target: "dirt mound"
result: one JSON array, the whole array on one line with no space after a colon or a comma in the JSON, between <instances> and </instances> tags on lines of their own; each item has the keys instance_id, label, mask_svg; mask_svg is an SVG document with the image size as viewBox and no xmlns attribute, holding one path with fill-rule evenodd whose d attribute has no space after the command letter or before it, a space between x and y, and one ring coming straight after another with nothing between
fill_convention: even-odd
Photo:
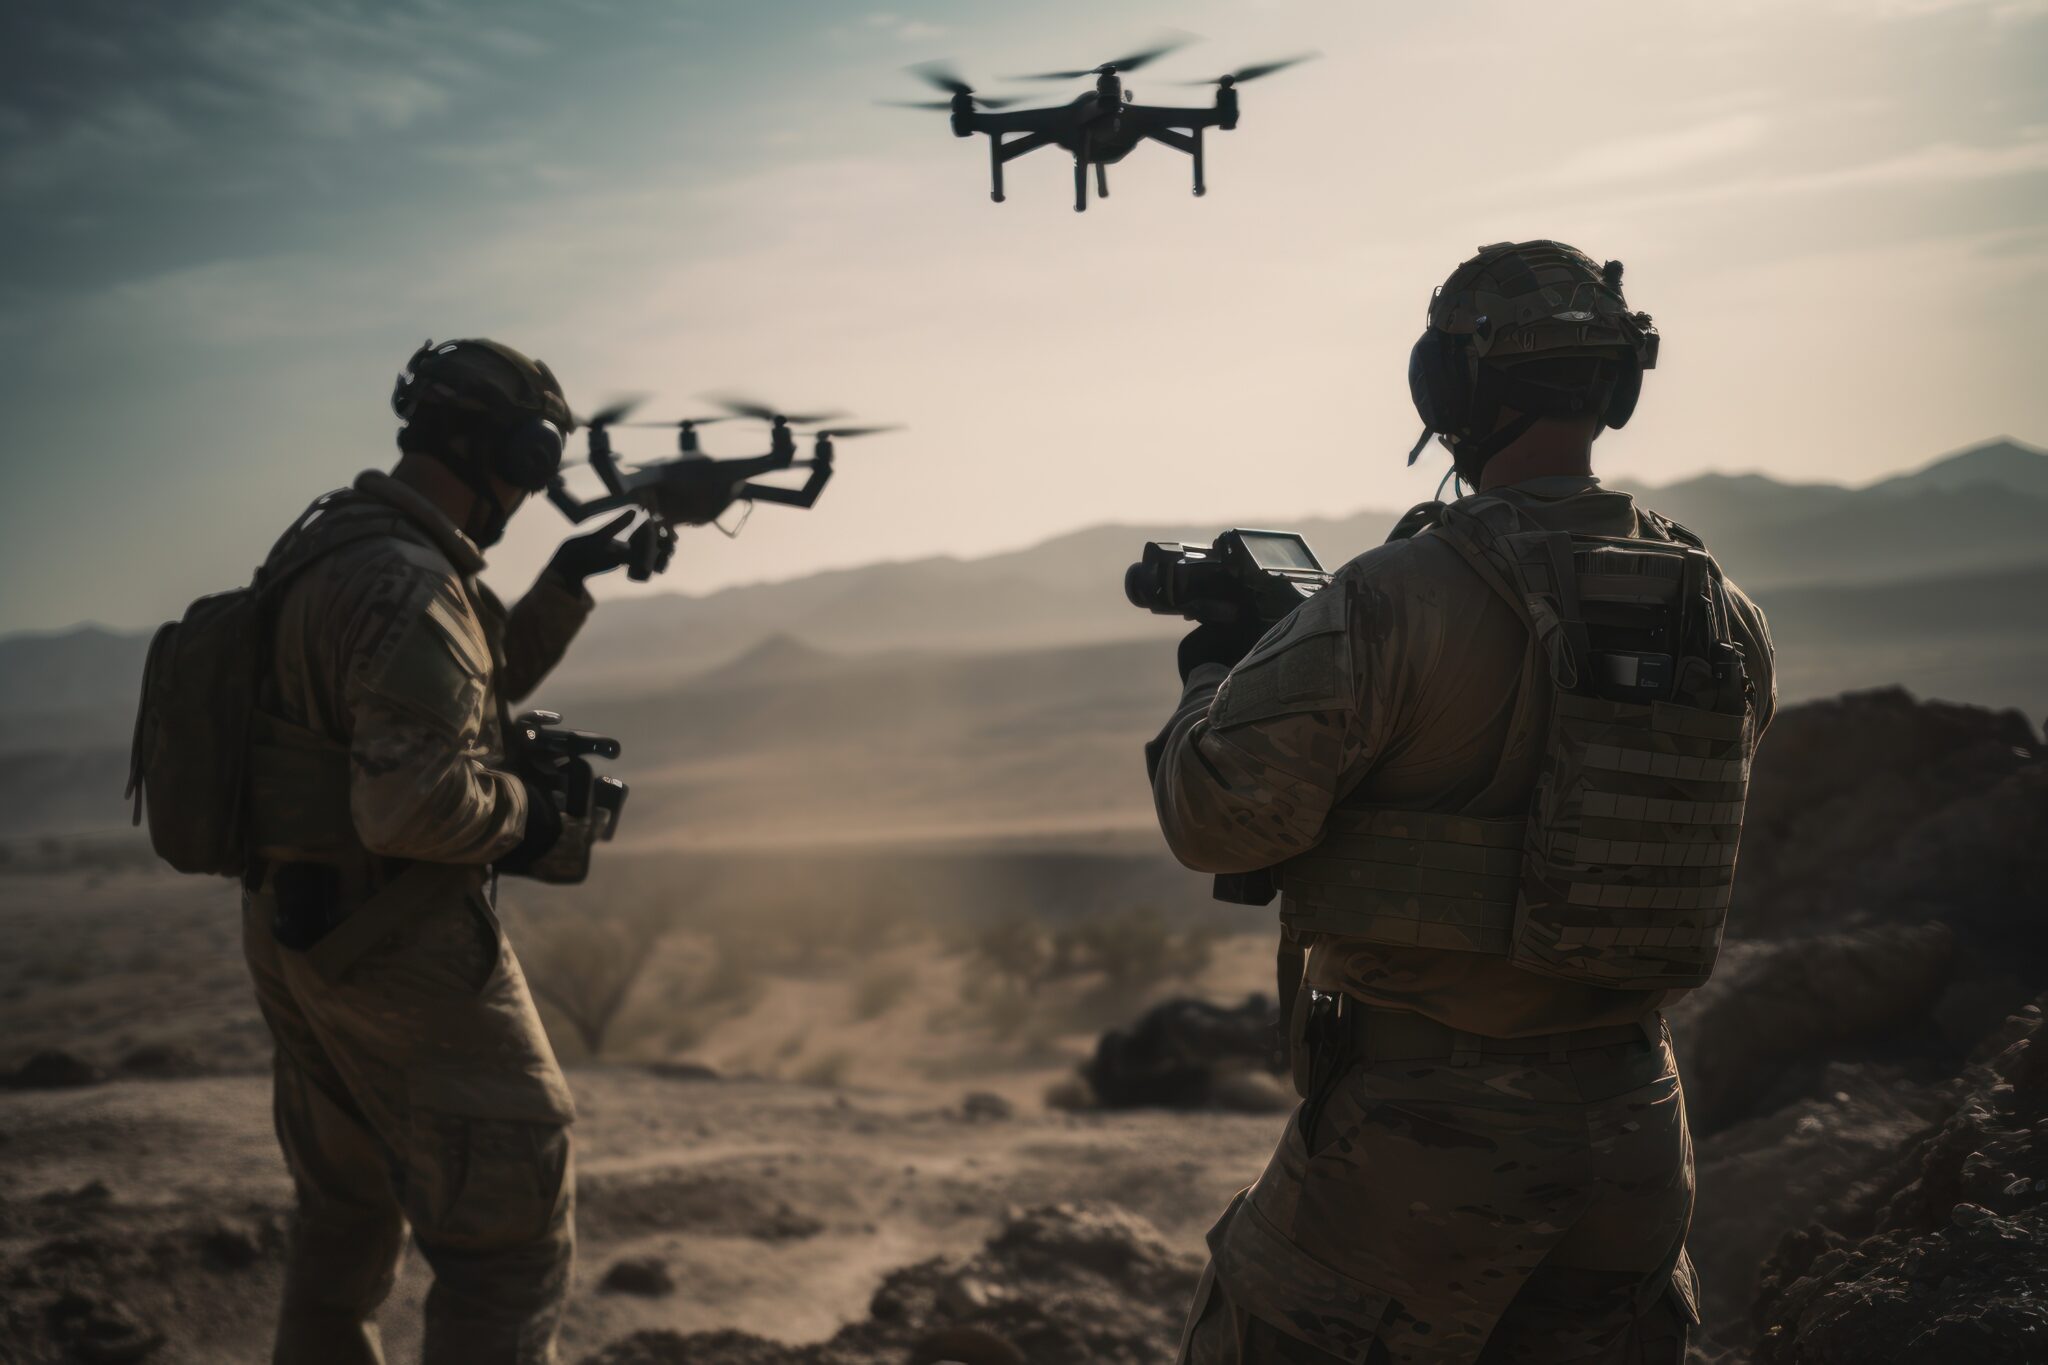
<instances>
[{"instance_id":1,"label":"dirt mound","mask_svg":"<svg viewBox=\"0 0 2048 1365\"><path fill-rule=\"evenodd\" d=\"M1820 1223L1786 1238L1768 1265L1753 1317L1764 1335L1756 1357L1764 1365L1927 1365L1964 1360L1990 1365L2048 1360L2048 1300L2039 1291L2048 1281L2048 1033L2039 1001L2007 1022L1997 1054L1968 1072L1946 1117L1876 1178L1853 1191Z\"/></svg>"},{"instance_id":2,"label":"dirt mound","mask_svg":"<svg viewBox=\"0 0 2048 1365\"><path fill-rule=\"evenodd\" d=\"M106 1073L97 1065L66 1052L52 1049L35 1053L14 1071L0 1075L0 1085L15 1089L50 1089L79 1087L100 1084L106 1080Z\"/></svg>"},{"instance_id":3,"label":"dirt mound","mask_svg":"<svg viewBox=\"0 0 2048 1365\"><path fill-rule=\"evenodd\" d=\"M1172 999L1154 1006L1129 1025L1105 1031L1081 1073L1095 1106L1112 1109L1137 1107L1267 1109L1271 1104L1247 1101L1272 1089L1246 1085L1249 1075L1275 1075L1281 1070L1278 1010L1268 997L1252 994L1234 1009L1195 999Z\"/></svg>"},{"instance_id":4,"label":"dirt mound","mask_svg":"<svg viewBox=\"0 0 2048 1365\"><path fill-rule=\"evenodd\" d=\"M96 1179L72 1190L52 1191L27 1204L0 1202L0 1234L7 1250L0 1257L0 1344L0 1360L110 1365L154 1359L170 1342L215 1339L256 1276L265 1287L255 1292L268 1299L273 1282L267 1264L281 1259L285 1225L275 1211L252 1207L239 1216L187 1216L148 1202L129 1202Z\"/></svg>"},{"instance_id":5,"label":"dirt mound","mask_svg":"<svg viewBox=\"0 0 2048 1365\"><path fill-rule=\"evenodd\" d=\"M747 1237L770 1242L814 1237L825 1228L821 1221L798 1210L776 1192L772 1181L754 1170L722 1167L635 1179L596 1177L584 1180L579 1191L578 1226L583 1235L607 1239L620 1239L653 1232L676 1230Z\"/></svg>"},{"instance_id":6,"label":"dirt mound","mask_svg":"<svg viewBox=\"0 0 2048 1365\"><path fill-rule=\"evenodd\" d=\"M1918 922L1936 917L2040 961L2048 959L2048 929L2035 912L2048 889L2048 755L2030 723L2016 712L1921 701L1894 687L1786 708L1775 720L1755 763L1730 928L1733 938L1769 938L1840 927L1858 916Z\"/></svg>"},{"instance_id":7,"label":"dirt mound","mask_svg":"<svg viewBox=\"0 0 2048 1365\"><path fill-rule=\"evenodd\" d=\"M1113 1204L1060 1204L1014 1213L977 1254L967 1258L937 1258L892 1272L874 1294L868 1319L849 1325L822 1344L793 1347L730 1331L684 1335L665 1331L635 1333L588 1358L587 1365L900 1365L907 1360L960 1360L972 1365L1012 1365L1018 1361L1087 1361L1094 1365L1150 1365L1175 1336L1200 1270L1196 1258L1175 1252L1149 1222Z\"/></svg>"},{"instance_id":8,"label":"dirt mound","mask_svg":"<svg viewBox=\"0 0 2048 1365\"><path fill-rule=\"evenodd\" d=\"M1747 1117L1769 1113L1805 1097L1824 1093L1820 1075L1827 1066L1871 1055L1895 1062L1911 1057L1940 1058L1946 1045L1934 1017L1935 1006L1949 986L1953 970L1954 934L1945 924L1883 925L1843 933L1731 944L1709 982L1670 1010L1674 1037L1683 1062L1688 1113L1696 1134L1708 1134Z\"/></svg>"}]
</instances>

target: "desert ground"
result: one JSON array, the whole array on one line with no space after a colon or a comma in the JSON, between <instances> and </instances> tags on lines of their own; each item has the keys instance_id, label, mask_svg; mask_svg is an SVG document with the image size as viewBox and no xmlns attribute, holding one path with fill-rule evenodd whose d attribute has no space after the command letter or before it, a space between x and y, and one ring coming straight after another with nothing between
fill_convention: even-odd
<instances>
[{"instance_id":1,"label":"desert ground","mask_svg":"<svg viewBox=\"0 0 2048 1365\"><path fill-rule=\"evenodd\" d=\"M669 926L594 1060L575 1024L543 993L545 1013L578 1095L580 1286L563 1337L572 1361L638 1329L742 1329L794 1344L823 1339L864 1313L885 1272L936 1256L971 1253L1016 1209L1061 1201L1110 1201L1148 1219L1173 1248L1190 1256L1230 1193L1254 1177L1279 1129L1276 1114L1099 1113L1052 1107L1102 1027L1177 989L1228 998L1263 985L1271 968L1262 936L1135 930L1132 962L1029 984L986 956L1006 925L990 918L979 937L868 915L831 930L791 918L719 933ZM132 866L107 871L45 870L0 877L0 933L13 946L0 970L0 1032L12 1060L59 1051L105 1073L103 1081L0 1094L0 1253L16 1336L0 1360L66 1360L77 1343L20 1317L49 1309L53 1291L82 1292L113 1322L133 1323L133 1358L176 1363L264 1359L289 1185L268 1124L268 1040L242 977L233 887ZM530 969L544 990L570 991L555 939L590 945L550 917L570 907L525 908L516 889L504 897L513 934L533 939ZM385 1314L391 1358L404 1360L415 1339L425 1272L413 1257ZM598 979L613 961L599 952L581 967ZM604 1287L617 1265L639 1292ZM632 937L620 919L580 927ZM1152 968L1168 975L1141 983L1127 973Z\"/></svg>"},{"instance_id":2,"label":"desert ground","mask_svg":"<svg viewBox=\"0 0 2048 1365\"><path fill-rule=\"evenodd\" d=\"M1262 1167L1292 1099L1271 1071L1268 1006L1245 1007L1233 1064L1208 1034L1201 1081L1128 1109L1087 1064L1101 1036L1171 999L1235 1006L1271 985L1270 938L1158 853L1115 832L764 851L619 849L583 889L505 883L501 907L579 1098L580 1276L564 1334L565 1359L606 1365L876 1365L886 1362L1165 1362L1212 1218ZM2048 1315L2028 1284L2048 1262L2047 954L2038 913L2048 876L2048 768L2038 733L2019 715L1921 703L1892 690L1791 709L1755 789L1744 871L1749 891L1716 979L1670 1011L1687 1073L1701 1192L1692 1245L1706 1288L1698 1362L2039 1361ZM15 847L0 881L0 1067L16 1068L0 1100L0 1285L5 1285L5 1362L262 1360L290 1193L267 1117L267 1040L242 979L233 886L156 871L132 844L47 839ZM409 1358L425 1279L415 1258L384 1314L393 1360ZM1871 1355L1877 1335L1919 1345Z\"/></svg>"}]
</instances>

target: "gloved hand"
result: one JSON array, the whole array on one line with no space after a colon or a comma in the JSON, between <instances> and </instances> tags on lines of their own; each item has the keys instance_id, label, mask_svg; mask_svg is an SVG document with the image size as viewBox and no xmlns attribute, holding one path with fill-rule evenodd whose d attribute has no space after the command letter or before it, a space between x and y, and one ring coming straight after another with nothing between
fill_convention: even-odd
<instances>
[{"instance_id":1,"label":"gloved hand","mask_svg":"<svg viewBox=\"0 0 2048 1365\"><path fill-rule=\"evenodd\" d=\"M1257 620L1226 624L1204 622L1182 639L1178 651L1178 669L1184 684L1195 667L1205 663L1219 663L1232 668L1251 652L1269 627Z\"/></svg>"},{"instance_id":2,"label":"gloved hand","mask_svg":"<svg viewBox=\"0 0 2048 1365\"><path fill-rule=\"evenodd\" d=\"M502 873L519 874L530 868L550 850L563 834L563 820L551 790L522 775L520 779L527 796L527 817L520 843L494 863L496 870Z\"/></svg>"},{"instance_id":3,"label":"gloved hand","mask_svg":"<svg viewBox=\"0 0 2048 1365\"><path fill-rule=\"evenodd\" d=\"M633 566L628 575L636 581L643 581L666 570L673 556L677 538L674 529L666 522L650 518L635 529L628 542L630 559Z\"/></svg>"},{"instance_id":4,"label":"gloved hand","mask_svg":"<svg viewBox=\"0 0 2048 1365\"><path fill-rule=\"evenodd\" d=\"M549 562L547 570L571 589L579 589L586 579L632 562L633 542L617 535L636 515L628 510L595 531L572 537L563 541ZM634 533L636 537L648 529L649 522Z\"/></svg>"}]
</instances>

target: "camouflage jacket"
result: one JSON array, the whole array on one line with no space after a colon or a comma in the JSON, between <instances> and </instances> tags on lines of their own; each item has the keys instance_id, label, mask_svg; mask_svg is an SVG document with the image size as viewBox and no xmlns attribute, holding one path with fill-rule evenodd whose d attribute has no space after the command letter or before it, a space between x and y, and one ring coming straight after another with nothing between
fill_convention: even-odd
<instances>
[{"instance_id":1,"label":"camouflage jacket","mask_svg":"<svg viewBox=\"0 0 2048 1365\"><path fill-rule=\"evenodd\" d=\"M389 531L348 542L318 560L286 588L274 622L274 670L264 704L277 718L347 750L347 817L363 850L382 857L455 864L486 864L516 846L526 819L525 789L504 767L501 706L526 697L559 660L592 608L591 598L545 574L509 612L475 577L485 564L478 548L423 496L384 473L364 473L323 518L383 518Z\"/></svg>"},{"instance_id":2,"label":"camouflage jacket","mask_svg":"<svg viewBox=\"0 0 2048 1365\"><path fill-rule=\"evenodd\" d=\"M1279 665L1298 708L1263 707L1255 719L1234 718L1222 665L1194 668L1178 710L1149 749L1157 813L1172 852L1191 869L1237 873L1271 866L1317 845L1328 813L1341 801L1503 818L1519 814L1535 781L1541 746L1527 748L1528 781L1508 809L1479 809L1471 799L1500 769L1528 634L1512 611L1446 544L1426 534L1371 550L1340 569L1334 591L1348 594L1350 621L1343 635L1304 635ZM1610 990L1536 975L1488 955L1325 938L1310 955L1309 982L1384 1007L1416 1010L1455 1028L1498 1038L1635 1021L1672 993ZM1517 500L1533 523L1551 529L1633 538L1644 533L1632 498L1583 477L1535 479L1496 493ZM1775 700L1772 648L1763 614L1730 584L1735 629L1759 697L1758 731L1768 724Z\"/></svg>"}]
</instances>

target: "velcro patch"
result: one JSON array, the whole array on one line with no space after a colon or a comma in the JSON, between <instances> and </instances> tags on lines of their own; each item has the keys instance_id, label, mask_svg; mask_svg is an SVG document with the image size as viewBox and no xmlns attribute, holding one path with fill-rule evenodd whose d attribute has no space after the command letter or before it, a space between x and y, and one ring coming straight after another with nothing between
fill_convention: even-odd
<instances>
[{"instance_id":1,"label":"velcro patch","mask_svg":"<svg viewBox=\"0 0 2048 1365\"><path fill-rule=\"evenodd\" d=\"M1347 709L1353 704L1348 585L1340 581L1310 599L1269 633L1249 656L1234 669L1219 692L1210 713L1211 728L1222 729L1298 712Z\"/></svg>"},{"instance_id":2,"label":"velcro patch","mask_svg":"<svg viewBox=\"0 0 2048 1365\"><path fill-rule=\"evenodd\" d=\"M380 670L368 680L369 691L407 711L458 732L466 730L474 722L488 675L487 663L479 659L475 644L458 621L451 630L452 615L446 604L437 598L405 625L396 643L385 651Z\"/></svg>"}]
</instances>

